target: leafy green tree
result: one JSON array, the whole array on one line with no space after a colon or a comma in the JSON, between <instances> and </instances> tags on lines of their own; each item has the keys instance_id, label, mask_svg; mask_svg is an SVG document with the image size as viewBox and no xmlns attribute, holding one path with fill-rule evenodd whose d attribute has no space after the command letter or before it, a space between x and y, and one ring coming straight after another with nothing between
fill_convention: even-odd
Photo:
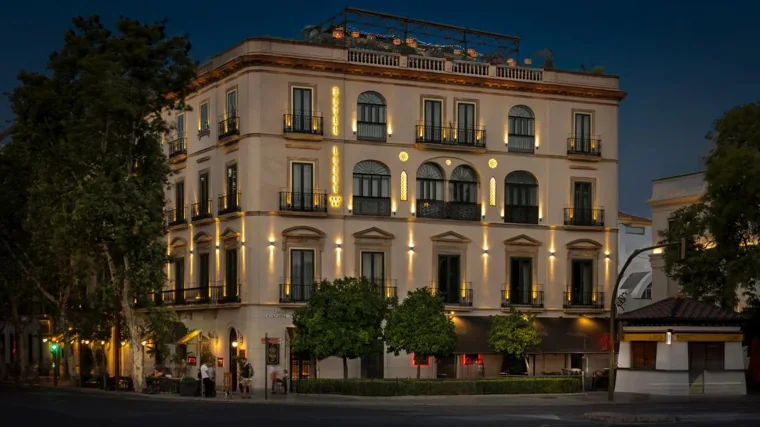
<instances>
[{"instance_id":1,"label":"leafy green tree","mask_svg":"<svg viewBox=\"0 0 760 427\"><path fill-rule=\"evenodd\" d=\"M492 323L488 339L490 347L495 351L505 356L509 355L519 359L523 359L527 369L527 351L541 344L541 338L537 331L533 325L533 317L527 314L523 314L513 309L508 315L500 315L492 317Z\"/></svg>"},{"instance_id":2,"label":"leafy green tree","mask_svg":"<svg viewBox=\"0 0 760 427\"><path fill-rule=\"evenodd\" d=\"M684 292L691 297L732 309L737 305L739 292L755 295L760 272L760 194L760 102L734 107L714 123L714 129L706 136L714 145L705 161L706 192L701 202L678 210L670 216L670 228L659 232L664 241L676 241L683 237L688 238L687 258L681 261L676 246L665 250L666 272L680 283Z\"/></svg>"},{"instance_id":3,"label":"leafy green tree","mask_svg":"<svg viewBox=\"0 0 760 427\"><path fill-rule=\"evenodd\" d=\"M162 239L164 227L164 194L169 168L161 146L161 135L170 129L162 117L163 112L185 109L184 100L194 74L195 64L188 55L190 45L186 37L166 37L164 23L146 25L127 19L118 20L116 34L109 31L94 17L74 19L74 29L66 33L63 49L50 55L46 74L20 73L21 85L10 95L16 121L12 129L13 140L27 144L35 156L27 221L36 219L33 235L37 248L44 246L57 255L54 263L59 277L73 284L70 289L90 285L99 270L105 266L107 280L96 281L104 306L113 306L118 324L124 323L132 351L132 377L137 391L143 388L143 354L141 335L147 329L146 320L135 313L134 300L162 286L166 252ZM69 294L53 293L40 284L43 296L60 307Z\"/></svg>"},{"instance_id":4,"label":"leafy green tree","mask_svg":"<svg viewBox=\"0 0 760 427\"><path fill-rule=\"evenodd\" d=\"M436 357L442 357L450 355L455 349L457 342L454 322L446 316L444 303L442 297L433 295L427 287L410 291L404 301L389 313L385 329L385 338L388 352L398 356L401 351L411 354L419 361L424 360L431 356ZM417 378L420 379L420 364L417 363Z\"/></svg>"},{"instance_id":5,"label":"leafy green tree","mask_svg":"<svg viewBox=\"0 0 760 427\"><path fill-rule=\"evenodd\" d=\"M295 312L293 322L296 328L295 351L307 351L320 360L329 357L342 357L344 379L348 378L347 360L377 354L378 342L382 336L382 323L388 309L387 301L377 286L364 279L346 277L331 281L322 281L315 290L308 304Z\"/></svg>"}]
</instances>

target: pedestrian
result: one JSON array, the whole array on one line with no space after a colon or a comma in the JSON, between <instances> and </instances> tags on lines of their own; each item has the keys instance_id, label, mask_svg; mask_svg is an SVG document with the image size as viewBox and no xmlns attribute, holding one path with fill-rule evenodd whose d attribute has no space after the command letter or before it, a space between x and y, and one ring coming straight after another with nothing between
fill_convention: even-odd
<instances>
[{"instance_id":1,"label":"pedestrian","mask_svg":"<svg viewBox=\"0 0 760 427\"><path fill-rule=\"evenodd\" d=\"M272 394L276 394L277 387L278 373L278 365L269 365L269 373L271 381L271 390Z\"/></svg>"},{"instance_id":2,"label":"pedestrian","mask_svg":"<svg viewBox=\"0 0 760 427\"><path fill-rule=\"evenodd\" d=\"M243 357L242 360L241 379L241 383L243 391L243 399L247 398L251 399L250 393L251 383L253 378L254 372L253 368L246 357Z\"/></svg>"},{"instance_id":3,"label":"pedestrian","mask_svg":"<svg viewBox=\"0 0 760 427\"><path fill-rule=\"evenodd\" d=\"M214 397L216 396L216 377L215 368L213 362L210 362L208 365L209 389L208 387L209 395L209 396Z\"/></svg>"},{"instance_id":4,"label":"pedestrian","mask_svg":"<svg viewBox=\"0 0 760 427\"><path fill-rule=\"evenodd\" d=\"M210 378L209 373L209 365L210 364L206 363L201 365L200 369L201 371L201 377L203 384L203 397L209 397L212 389L213 388L213 384Z\"/></svg>"}]
</instances>

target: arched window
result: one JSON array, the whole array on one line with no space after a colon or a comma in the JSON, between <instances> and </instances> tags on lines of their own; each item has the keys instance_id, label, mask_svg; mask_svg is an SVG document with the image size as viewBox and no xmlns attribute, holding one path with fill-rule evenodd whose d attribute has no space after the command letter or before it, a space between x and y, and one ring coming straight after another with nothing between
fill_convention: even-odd
<instances>
[{"instance_id":1,"label":"arched window","mask_svg":"<svg viewBox=\"0 0 760 427\"><path fill-rule=\"evenodd\" d=\"M443 187L444 177L443 172L438 165L431 163L423 163L419 168L417 172L417 199L430 200L443 200Z\"/></svg>"},{"instance_id":2,"label":"arched window","mask_svg":"<svg viewBox=\"0 0 760 427\"><path fill-rule=\"evenodd\" d=\"M357 110L357 139L361 140L386 141L387 130L386 113L386 103L383 97L375 92L369 91L363 93L358 97Z\"/></svg>"},{"instance_id":3,"label":"arched window","mask_svg":"<svg viewBox=\"0 0 760 427\"><path fill-rule=\"evenodd\" d=\"M388 167L382 163L372 160L366 160L357 163L354 168L353 175L353 213L356 215L377 215L390 216L390 171Z\"/></svg>"},{"instance_id":4,"label":"arched window","mask_svg":"<svg viewBox=\"0 0 760 427\"><path fill-rule=\"evenodd\" d=\"M453 171L449 181L450 199L451 202L464 203L477 203L477 176L474 170L468 166L461 165L455 168Z\"/></svg>"},{"instance_id":5,"label":"arched window","mask_svg":"<svg viewBox=\"0 0 760 427\"><path fill-rule=\"evenodd\" d=\"M519 105L511 108L509 112L508 123L509 121L508 151L513 152L533 153L535 148L535 122L534 115L531 109L525 106Z\"/></svg>"},{"instance_id":6,"label":"arched window","mask_svg":"<svg viewBox=\"0 0 760 427\"><path fill-rule=\"evenodd\" d=\"M505 222L515 223L538 224L539 220L538 215L538 182L534 175L526 171L514 171L507 175L505 179Z\"/></svg>"}]
</instances>

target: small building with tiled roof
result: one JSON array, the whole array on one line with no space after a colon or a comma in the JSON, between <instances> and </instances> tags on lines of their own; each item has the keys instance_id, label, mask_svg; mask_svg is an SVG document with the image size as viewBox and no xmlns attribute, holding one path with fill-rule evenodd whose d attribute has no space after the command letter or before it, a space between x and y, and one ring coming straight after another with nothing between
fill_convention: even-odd
<instances>
[{"instance_id":1,"label":"small building with tiled roof","mask_svg":"<svg viewBox=\"0 0 760 427\"><path fill-rule=\"evenodd\" d=\"M668 298L636 310L621 314L618 318L622 323L622 337L619 349L615 392L622 392L667 395L709 394L714 395L746 395L745 370L741 328L743 314L680 296Z\"/></svg>"}]
</instances>

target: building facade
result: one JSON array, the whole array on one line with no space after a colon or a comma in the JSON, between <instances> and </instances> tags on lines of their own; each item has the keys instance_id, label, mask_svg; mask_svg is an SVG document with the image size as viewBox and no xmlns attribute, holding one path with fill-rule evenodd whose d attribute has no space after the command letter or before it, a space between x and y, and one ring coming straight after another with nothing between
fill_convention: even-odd
<instances>
[{"instance_id":1,"label":"building facade","mask_svg":"<svg viewBox=\"0 0 760 427\"><path fill-rule=\"evenodd\" d=\"M229 359L245 352L259 373L264 371L264 334L276 342L267 352L295 376L314 376L315 362L289 352L293 310L305 304L316 280L361 275L377 283L383 294L401 299L412 289L430 286L443 296L454 319L499 314L513 306L535 312L540 317L606 316L617 271L618 104L626 95L619 90L618 77L484 63L274 39L250 39L218 55L201 67L194 94L186 100L192 111L166 114L176 128L164 144L173 169L167 196L168 246L174 262L167 266L168 282L158 301L174 307L187 327L212 332L212 353L224 359L225 371L236 369ZM416 374L412 355L381 355L374 359L349 361L350 376L410 377ZM463 377L466 365L484 360L480 351L463 350L451 361L429 361L422 375L435 378L443 371ZM537 371L554 371L567 366L570 358L562 354L546 356ZM319 361L320 377L342 377L341 360ZM263 386L263 375L256 375L255 384ZM498 375L499 367L485 366Z\"/></svg>"},{"instance_id":2,"label":"building facade","mask_svg":"<svg viewBox=\"0 0 760 427\"><path fill-rule=\"evenodd\" d=\"M645 252L632 259L621 280L621 284L618 290L618 297L625 297L623 311L626 312L640 308L652 303L652 272L649 257L651 253ZM623 212L618 212L618 273L622 269L628 259L636 250L652 246L652 220L650 219Z\"/></svg>"}]
</instances>

